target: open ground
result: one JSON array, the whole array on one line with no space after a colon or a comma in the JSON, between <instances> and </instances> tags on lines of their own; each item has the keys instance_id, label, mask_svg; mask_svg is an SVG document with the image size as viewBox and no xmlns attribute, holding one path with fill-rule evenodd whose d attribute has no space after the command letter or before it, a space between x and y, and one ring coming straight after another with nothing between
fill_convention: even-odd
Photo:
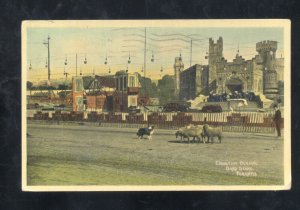
<instances>
[{"instance_id":1,"label":"open ground","mask_svg":"<svg viewBox=\"0 0 300 210\"><path fill-rule=\"evenodd\" d=\"M110 128L84 124L62 124L58 125L42 123L29 122L27 126L27 182L28 186L49 185L61 186L80 185L271 185L283 185L283 140L276 138L276 134L229 133L225 133L221 145L216 138L214 144L192 143L182 142L174 137L175 130L156 130L152 140L144 139L138 139L136 135L137 128Z\"/></svg>"}]
</instances>

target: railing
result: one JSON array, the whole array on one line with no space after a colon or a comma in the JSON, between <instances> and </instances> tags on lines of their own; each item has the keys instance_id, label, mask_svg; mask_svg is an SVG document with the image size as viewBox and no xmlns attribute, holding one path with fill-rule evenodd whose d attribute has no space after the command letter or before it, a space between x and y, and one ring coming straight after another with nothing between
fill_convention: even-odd
<instances>
[{"instance_id":1,"label":"railing","mask_svg":"<svg viewBox=\"0 0 300 210\"><path fill-rule=\"evenodd\" d=\"M44 113L39 111L28 117L30 119L38 120L61 121L78 121L95 122L102 126L117 127L137 127L153 125L157 128L168 129L176 129L190 124L199 125L210 124L208 125L221 127L223 131L234 132L245 132L268 133L275 132L275 127L273 121L274 113L243 112L237 113L239 112L205 113L165 113L161 112L132 114L126 113L108 113L104 112L100 113L94 112L61 112L63 111L48 112ZM284 123L283 118L281 125L283 129Z\"/></svg>"}]
</instances>

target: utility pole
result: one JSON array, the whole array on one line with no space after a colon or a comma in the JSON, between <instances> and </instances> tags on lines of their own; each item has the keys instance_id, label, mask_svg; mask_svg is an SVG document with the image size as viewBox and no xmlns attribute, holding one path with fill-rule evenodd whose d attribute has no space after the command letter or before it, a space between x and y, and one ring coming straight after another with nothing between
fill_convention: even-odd
<instances>
[{"instance_id":1,"label":"utility pole","mask_svg":"<svg viewBox=\"0 0 300 210\"><path fill-rule=\"evenodd\" d=\"M147 91L146 84L146 26L145 28L145 33L144 48L144 79L145 93L146 95L146 89Z\"/></svg>"},{"instance_id":2,"label":"utility pole","mask_svg":"<svg viewBox=\"0 0 300 210\"><path fill-rule=\"evenodd\" d=\"M48 83L50 83L50 37L48 34L47 40L48 41L43 43L45 46L46 44L46 46L48 50L48 66L47 64L48 68Z\"/></svg>"},{"instance_id":3,"label":"utility pole","mask_svg":"<svg viewBox=\"0 0 300 210\"><path fill-rule=\"evenodd\" d=\"M192 38L190 42L191 43L190 50L190 68L192 64Z\"/></svg>"},{"instance_id":4,"label":"utility pole","mask_svg":"<svg viewBox=\"0 0 300 210\"><path fill-rule=\"evenodd\" d=\"M76 77L77 75L77 52L76 54Z\"/></svg>"}]
</instances>

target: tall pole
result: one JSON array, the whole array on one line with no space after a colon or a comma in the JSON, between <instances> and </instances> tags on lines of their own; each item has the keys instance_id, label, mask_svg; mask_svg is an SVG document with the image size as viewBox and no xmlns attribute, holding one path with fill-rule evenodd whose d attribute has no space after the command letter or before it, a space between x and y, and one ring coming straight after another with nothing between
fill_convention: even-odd
<instances>
[{"instance_id":1,"label":"tall pole","mask_svg":"<svg viewBox=\"0 0 300 210\"><path fill-rule=\"evenodd\" d=\"M50 73L51 75L50 70L50 37L48 34L47 40L48 41L43 43L45 46L46 44L46 46L48 50L48 66L47 64L48 68L48 83L50 83Z\"/></svg>"},{"instance_id":2,"label":"tall pole","mask_svg":"<svg viewBox=\"0 0 300 210\"><path fill-rule=\"evenodd\" d=\"M50 83L50 36L48 36L48 79Z\"/></svg>"},{"instance_id":3,"label":"tall pole","mask_svg":"<svg viewBox=\"0 0 300 210\"><path fill-rule=\"evenodd\" d=\"M77 75L77 52L76 54L76 77Z\"/></svg>"},{"instance_id":4,"label":"tall pole","mask_svg":"<svg viewBox=\"0 0 300 210\"><path fill-rule=\"evenodd\" d=\"M192 64L192 40L191 38L191 42L190 53L190 67Z\"/></svg>"},{"instance_id":5,"label":"tall pole","mask_svg":"<svg viewBox=\"0 0 300 210\"><path fill-rule=\"evenodd\" d=\"M146 26L145 28L145 33L144 48L144 79L145 93L146 95L146 89L147 91L146 84Z\"/></svg>"}]
</instances>

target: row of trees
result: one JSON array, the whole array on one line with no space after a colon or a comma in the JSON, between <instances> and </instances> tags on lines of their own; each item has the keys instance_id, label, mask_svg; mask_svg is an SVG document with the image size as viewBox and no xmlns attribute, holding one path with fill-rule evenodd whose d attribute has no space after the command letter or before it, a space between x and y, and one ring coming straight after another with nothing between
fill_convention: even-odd
<instances>
[{"instance_id":1,"label":"row of trees","mask_svg":"<svg viewBox=\"0 0 300 210\"><path fill-rule=\"evenodd\" d=\"M58 87L53 86L43 85L34 86L32 82L28 81L27 82L27 88L29 91L36 90L71 90L72 88L70 84L60 84L56 86Z\"/></svg>"},{"instance_id":2,"label":"row of trees","mask_svg":"<svg viewBox=\"0 0 300 210\"><path fill-rule=\"evenodd\" d=\"M174 99L175 99L174 94L175 88L174 79L172 76L168 75L165 75L158 81L157 85L154 81L153 83L150 78L145 78L140 76L141 92L143 94L149 95L151 97L155 98L159 98L160 104L164 104Z\"/></svg>"}]
</instances>

